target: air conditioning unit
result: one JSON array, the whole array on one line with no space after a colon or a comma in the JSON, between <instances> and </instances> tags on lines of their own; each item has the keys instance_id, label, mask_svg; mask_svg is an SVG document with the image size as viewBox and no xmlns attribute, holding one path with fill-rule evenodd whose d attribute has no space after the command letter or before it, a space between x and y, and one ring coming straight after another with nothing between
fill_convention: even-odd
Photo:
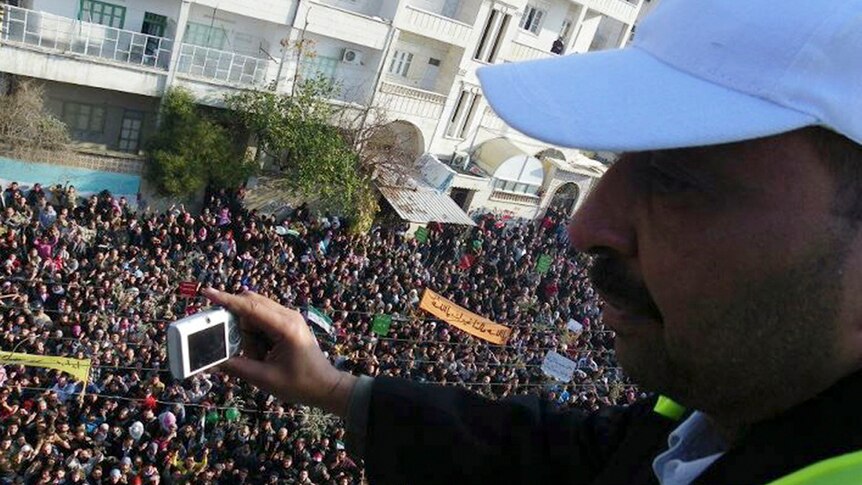
<instances>
[{"instance_id":1,"label":"air conditioning unit","mask_svg":"<svg viewBox=\"0 0 862 485\"><path fill-rule=\"evenodd\" d=\"M470 160L470 155L466 152L460 151L456 151L452 157L451 166L460 167L465 170L469 164Z\"/></svg>"},{"instance_id":2,"label":"air conditioning unit","mask_svg":"<svg viewBox=\"0 0 862 485\"><path fill-rule=\"evenodd\" d=\"M342 61L344 63L356 65L361 65L363 56L363 52L354 49L346 48L343 50Z\"/></svg>"}]
</instances>

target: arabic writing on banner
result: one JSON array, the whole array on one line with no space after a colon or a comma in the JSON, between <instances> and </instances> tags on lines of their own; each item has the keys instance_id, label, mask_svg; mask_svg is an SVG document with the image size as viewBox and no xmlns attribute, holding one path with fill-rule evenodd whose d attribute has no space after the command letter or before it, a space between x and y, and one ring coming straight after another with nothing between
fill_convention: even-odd
<instances>
[{"instance_id":1,"label":"arabic writing on banner","mask_svg":"<svg viewBox=\"0 0 862 485\"><path fill-rule=\"evenodd\" d=\"M63 371L71 375L77 380L83 383L85 389L88 381L91 364L90 359L78 359L55 356L37 355L0 351L0 364L20 365L47 368Z\"/></svg>"},{"instance_id":2,"label":"arabic writing on banner","mask_svg":"<svg viewBox=\"0 0 862 485\"><path fill-rule=\"evenodd\" d=\"M420 304L420 308L456 327L472 335L492 343L502 345L506 343L512 332L511 328L496 323L486 318L469 311L436 293L426 288Z\"/></svg>"},{"instance_id":3,"label":"arabic writing on banner","mask_svg":"<svg viewBox=\"0 0 862 485\"><path fill-rule=\"evenodd\" d=\"M541 368L545 374L555 379L566 383L572 380L573 374L576 369L576 363L564 356L554 351L549 351L544 358Z\"/></svg>"}]
</instances>

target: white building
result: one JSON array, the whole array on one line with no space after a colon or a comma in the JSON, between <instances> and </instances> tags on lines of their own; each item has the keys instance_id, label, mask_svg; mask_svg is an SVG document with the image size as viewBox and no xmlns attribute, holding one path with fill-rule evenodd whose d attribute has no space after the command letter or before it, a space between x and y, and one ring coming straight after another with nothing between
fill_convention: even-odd
<instances>
[{"instance_id":1,"label":"white building","mask_svg":"<svg viewBox=\"0 0 862 485\"><path fill-rule=\"evenodd\" d=\"M487 107L474 71L482 65L555 56L550 50L559 37L565 55L623 46L628 39L644 0L511 0L5 0L0 0L0 76L37 78L45 82L50 107L67 122L75 140L105 149L137 153L154 126L159 100L169 86L185 86L204 103L219 107L226 92L261 87L275 81L280 92L288 90L296 72L319 72L341 83L339 101L361 105L373 104L386 107L394 134L405 135L433 172L450 174L434 185L437 192L449 194L464 210L488 209L511 211L514 215L532 217L540 214L558 192L572 206L604 169L575 150L548 146L510 129ZM291 47L301 38L313 40L316 57L299 63ZM435 168L436 159L445 163Z\"/></svg>"}]
</instances>

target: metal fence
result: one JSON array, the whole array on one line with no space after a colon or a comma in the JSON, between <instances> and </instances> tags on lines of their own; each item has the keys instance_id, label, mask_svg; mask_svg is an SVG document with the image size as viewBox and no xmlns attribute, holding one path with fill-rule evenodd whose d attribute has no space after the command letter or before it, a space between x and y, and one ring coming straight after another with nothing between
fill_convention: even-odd
<instances>
[{"instance_id":1,"label":"metal fence","mask_svg":"<svg viewBox=\"0 0 862 485\"><path fill-rule=\"evenodd\" d=\"M177 67L177 72L217 82L241 85L261 85L265 83L270 60L221 50L188 44L181 45L179 61Z\"/></svg>"},{"instance_id":2,"label":"metal fence","mask_svg":"<svg viewBox=\"0 0 862 485\"><path fill-rule=\"evenodd\" d=\"M120 29L8 5L0 5L3 10L0 38L5 42L22 44L67 53L77 54L106 60L168 70L173 40Z\"/></svg>"}]
</instances>

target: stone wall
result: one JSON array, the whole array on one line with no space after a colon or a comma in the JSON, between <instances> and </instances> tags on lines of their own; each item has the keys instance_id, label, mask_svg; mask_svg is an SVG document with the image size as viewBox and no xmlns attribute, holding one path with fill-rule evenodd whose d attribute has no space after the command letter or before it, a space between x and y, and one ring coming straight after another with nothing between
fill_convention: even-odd
<instances>
[{"instance_id":1,"label":"stone wall","mask_svg":"<svg viewBox=\"0 0 862 485\"><path fill-rule=\"evenodd\" d=\"M76 167L89 169L138 175L143 175L145 167L144 158L118 153L105 154L80 151L19 150L8 145L0 145L0 156L6 156L12 158L33 162Z\"/></svg>"}]
</instances>

